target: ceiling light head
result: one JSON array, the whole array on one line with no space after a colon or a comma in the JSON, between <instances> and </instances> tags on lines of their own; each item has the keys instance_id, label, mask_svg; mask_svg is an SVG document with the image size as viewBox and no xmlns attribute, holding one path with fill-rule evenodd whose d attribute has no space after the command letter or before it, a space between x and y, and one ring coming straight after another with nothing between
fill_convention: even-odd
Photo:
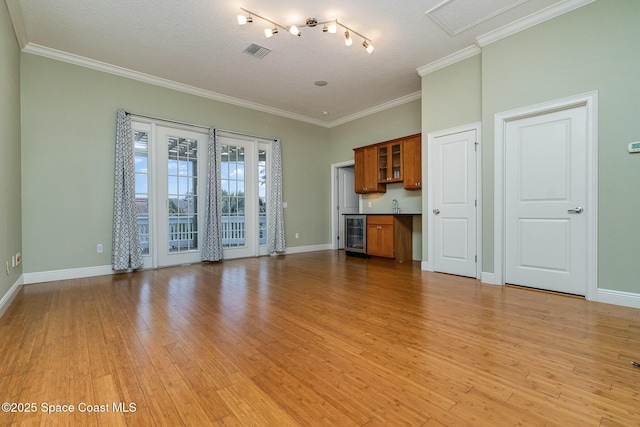
<instances>
[{"instance_id":1,"label":"ceiling light head","mask_svg":"<svg viewBox=\"0 0 640 427\"><path fill-rule=\"evenodd\" d=\"M272 28L268 28L264 30L265 36L267 38L269 38L278 33L278 28L276 27Z\"/></svg>"},{"instance_id":2,"label":"ceiling light head","mask_svg":"<svg viewBox=\"0 0 640 427\"><path fill-rule=\"evenodd\" d=\"M334 34L337 32L337 24L336 22L332 22L332 23L325 24L323 28L323 32L326 32Z\"/></svg>"},{"instance_id":3,"label":"ceiling light head","mask_svg":"<svg viewBox=\"0 0 640 427\"><path fill-rule=\"evenodd\" d=\"M375 49L373 45L369 43L365 40L363 43L363 46L369 54L373 53L374 49Z\"/></svg>"},{"instance_id":4,"label":"ceiling light head","mask_svg":"<svg viewBox=\"0 0 640 427\"><path fill-rule=\"evenodd\" d=\"M252 23L253 21L253 19L251 15L245 16L247 15L239 15L238 14L237 19L239 25L244 25L248 23Z\"/></svg>"},{"instance_id":5,"label":"ceiling light head","mask_svg":"<svg viewBox=\"0 0 640 427\"><path fill-rule=\"evenodd\" d=\"M353 40L350 35L349 30L345 31L345 45L347 46L351 46L353 42Z\"/></svg>"},{"instance_id":6,"label":"ceiling light head","mask_svg":"<svg viewBox=\"0 0 640 427\"><path fill-rule=\"evenodd\" d=\"M289 27L289 32L293 35L300 36L301 34L299 27L295 25L293 25Z\"/></svg>"}]
</instances>

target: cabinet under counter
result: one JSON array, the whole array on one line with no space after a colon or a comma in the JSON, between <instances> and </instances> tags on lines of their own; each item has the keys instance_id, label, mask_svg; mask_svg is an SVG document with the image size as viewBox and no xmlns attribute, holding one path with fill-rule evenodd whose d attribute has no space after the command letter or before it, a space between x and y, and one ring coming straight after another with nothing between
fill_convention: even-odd
<instances>
[{"instance_id":1,"label":"cabinet under counter","mask_svg":"<svg viewBox=\"0 0 640 427\"><path fill-rule=\"evenodd\" d=\"M356 249L350 248L351 244L349 241L351 232L346 234L345 251L354 253L391 258L395 258L399 262L412 261L412 247L413 217L422 214L346 214L345 219L345 230L353 228L354 220L358 218L358 225L363 228L362 232L356 233L359 241ZM364 243L360 243L361 237L364 237Z\"/></svg>"}]
</instances>

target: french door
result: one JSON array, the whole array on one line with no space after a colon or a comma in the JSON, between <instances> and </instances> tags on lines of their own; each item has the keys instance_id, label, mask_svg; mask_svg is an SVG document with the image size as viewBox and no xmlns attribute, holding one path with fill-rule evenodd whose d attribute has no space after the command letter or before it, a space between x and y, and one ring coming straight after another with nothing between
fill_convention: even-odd
<instances>
[{"instance_id":1,"label":"french door","mask_svg":"<svg viewBox=\"0 0 640 427\"><path fill-rule=\"evenodd\" d=\"M153 123L133 122L132 127L134 140L136 201L138 227L145 268L151 268L200 262L204 219L204 210L207 170L208 134L184 129L157 125ZM224 258L248 257L266 254L267 157L269 152L269 145L256 141L221 137L222 232Z\"/></svg>"},{"instance_id":2,"label":"french door","mask_svg":"<svg viewBox=\"0 0 640 427\"><path fill-rule=\"evenodd\" d=\"M269 145L255 140L223 136L218 138L221 151L222 222L222 232L223 254L225 259L249 257L267 254L266 244L267 222L266 210L267 206L267 182L268 178L267 159L270 151Z\"/></svg>"},{"instance_id":3,"label":"french door","mask_svg":"<svg viewBox=\"0 0 640 427\"><path fill-rule=\"evenodd\" d=\"M150 268L199 262L201 258L201 238L203 229L206 173L206 158L208 146L208 134L182 129L159 126L149 123L132 122L134 142L136 202L140 244L143 252L144 268Z\"/></svg>"},{"instance_id":4,"label":"french door","mask_svg":"<svg viewBox=\"0 0 640 427\"><path fill-rule=\"evenodd\" d=\"M194 132L165 127L157 126L156 144L157 151L156 170L157 223L158 227L157 240L157 266L165 266L199 262L201 258L201 239L204 221L204 212L206 173L206 161L208 149L208 134Z\"/></svg>"}]
</instances>

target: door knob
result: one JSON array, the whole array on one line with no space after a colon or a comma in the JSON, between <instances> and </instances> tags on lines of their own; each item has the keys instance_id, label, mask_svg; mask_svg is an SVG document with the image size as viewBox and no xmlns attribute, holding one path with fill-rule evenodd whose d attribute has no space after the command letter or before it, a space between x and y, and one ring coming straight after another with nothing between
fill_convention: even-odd
<instances>
[{"instance_id":1,"label":"door knob","mask_svg":"<svg viewBox=\"0 0 640 427\"><path fill-rule=\"evenodd\" d=\"M433 209L433 213L436 215L439 215L440 211L439 209Z\"/></svg>"},{"instance_id":2,"label":"door knob","mask_svg":"<svg viewBox=\"0 0 640 427\"><path fill-rule=\"evenodd\" d=\"M566 212L570 213L575 214L580 214L585 210L581 207L579 206L573 209L570 209Z\"/></svg>"}]
</instances>

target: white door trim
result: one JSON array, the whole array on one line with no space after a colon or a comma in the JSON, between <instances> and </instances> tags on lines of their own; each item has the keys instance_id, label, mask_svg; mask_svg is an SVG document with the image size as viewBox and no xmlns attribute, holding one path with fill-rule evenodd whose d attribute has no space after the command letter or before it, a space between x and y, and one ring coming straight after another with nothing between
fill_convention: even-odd
<instances>
[{"instance_id":1,"label":"white door trim","mask_svg":"<svg viewBox=\"0 0 640 427\"><path fill-rule=\"evenodd\" d=\"M587 283L586 300L597 300L597 226L598 148L598 92L594 91L569 97L499 113L494 118L494 267L495 283L505 285L505 280L505 182L505 149L506 139L505 128L507 122L528 117L581 106L585 106L587 111L587 203L588 209L584 212L587 217Z\"/></svg>"},{"instance_id":2,"label":"white door trim","mask_svg":"<svg viewBox=\"0 0 640 427\"><path fill-rule=\"evenodd\" d=\"M352 166L355 164L354 160L348 160L331 164L331 201L330 205L331 211L331 227L330 246L332 250L337 250L339 246L338 243L337 238L339 231L337 225L339 218L339 213L337 208L338 198L337 180L338 169L348 166ZM359 211L362 212L362 199L359 195Z\"/></svg>"},{"instance_id":3,"label":"white door trim","mask_svg":"<svg viewBox=\"0 0 640 427\"><path fill-rule=\"evenodd\" d=\"M482 273L482 170L481 166L482 162L481 122L473 123L442 130L428 133L427 138L427 206L426 215L423 214L423 230L427 230L427 255L422 257L426 259L422 262L421 269L429 271L435 271L434 261L435 245L433 233L434 227L434 217L432 213L434 202L433 197L434 191L433 184L432 149L435 139L443 136L475 130L477 139L476 164L476 198L477 202L476 217L476 251L477 255L476 272L476 278L480 278Z\"/></svg>"}]
</instances>

